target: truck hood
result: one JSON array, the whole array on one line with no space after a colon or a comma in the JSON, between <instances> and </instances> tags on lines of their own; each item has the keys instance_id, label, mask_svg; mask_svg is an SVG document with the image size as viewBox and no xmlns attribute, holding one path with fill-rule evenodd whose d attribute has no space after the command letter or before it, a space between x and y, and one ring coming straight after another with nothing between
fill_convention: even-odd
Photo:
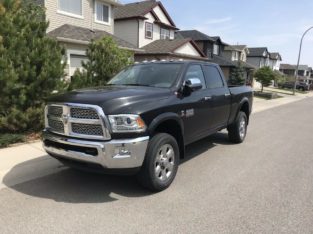
<instances>
[{"instance_id":1,"label":"truck hood","mask_svg":"<svg viewBox=\"0 0 313 234\"><path fill-rule=\"evenodd\" d=\"M105 114L117 114L136 113L141 114L142 111L147 109L147 105L150 106L163 99L167 99L173 92L169 89L150 87L146 87L140 86L136 87L132 86L103 86L105 87L92 88L76 90L67 93L55 95L51 97L48 101L50 103L76 103L96 105L101 106Z\"/></svg>"}]
</instances>

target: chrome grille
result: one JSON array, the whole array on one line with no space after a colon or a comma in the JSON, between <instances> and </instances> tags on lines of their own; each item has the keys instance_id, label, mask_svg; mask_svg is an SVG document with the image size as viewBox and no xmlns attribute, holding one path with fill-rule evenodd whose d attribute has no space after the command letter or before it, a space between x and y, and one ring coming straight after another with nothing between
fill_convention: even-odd
<instances>
[{"instance_id":1,"label":"chrome grille","mask_svg":"<svg viewBox=\"0 0 313 234\"><path fill-rule=\"evenodd\" d=\"M52 131L54 131L60 133L64 133L64 127L63 122L59 120L49 119L48 120L48 124Z\"/></svg>"},{"instance_id":2,"label":"chrome grille","mask_svg":"<svg viewBox=\"0 0 313 234\"><path fill-rule=\"evenodd\" d=\"M96 111L92 109L78 108L73 108L73 106L70 110L70 113L71 117L81 119L99 119L99 117Z\"/></svg>"},{"instance_id":3,"label":"chrome grille","mask_svg":"<svg viewBox=\"0 0 313 234\"><path fill-rule=\"evenodd\" d=\"M57 117L61 117L63 112L63 107L61 106L52 106L54 105L48 107L48 115L54 116Z\"/></svg>"},{"instance_id":4,"label":"chrome grille","mask_svg":"<svg viewBox=\"0 0 313 234\"><path fill-rule=\"evenodd\" d=\"M111 137L107 127L108 123L107 117L104 115L103 111L99 106L91 105L79 104L66 103L62 104L52 104L47 106L45 110L45 119L46 127L49 131L68 136L83 138L105 140L109 140Z\"/></svg>"},{"instance_id":5,"label":"chrome grille","mask_svg":"<svg viewBox=\"0 0 313 234\"><path fill-rule=\"evenodd\" d=\"M83 124L79 123L73 123L71 124L72 130L72 132L79 134L85 135L89 135L102 136L103 134L102 126L100 125Z\"/></svg>"}]
</instances>

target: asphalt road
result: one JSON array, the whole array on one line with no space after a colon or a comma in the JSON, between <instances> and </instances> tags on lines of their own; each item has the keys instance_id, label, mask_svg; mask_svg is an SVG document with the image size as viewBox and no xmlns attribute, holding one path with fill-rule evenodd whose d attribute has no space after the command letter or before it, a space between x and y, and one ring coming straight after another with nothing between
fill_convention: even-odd
<instances>
[{"instance_id":1,"label":"asphalt road","mask_svg":"<svg viewBox=\"0 0 313 234\"><path fill-rule=\"evenodd\" d=\"M169 189L157 194L152 194L139 187L133 177L119 177L90 174L68 169L0 190L0 233L313 233L313 97L301 101L254 114L251 118L247 139L242 145L228 144L227 135L223 132L202 140L188 147L187 158L180 166L176 179ZM17 166L8 172L4 181L17 172L21 167Z\"/></svg>"}]
</instances>

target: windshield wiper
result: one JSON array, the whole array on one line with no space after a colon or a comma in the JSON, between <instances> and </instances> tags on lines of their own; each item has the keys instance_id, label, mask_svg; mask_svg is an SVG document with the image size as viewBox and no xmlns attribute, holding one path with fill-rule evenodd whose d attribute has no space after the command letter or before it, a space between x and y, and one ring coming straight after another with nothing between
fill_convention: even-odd
<instances>
[{"instance_id":1,"label":"windshield wiper","mask_svg":"<svg viewBox=\"0 0 313 234\"><path fill-rule=\"evenodd\" d=\"M122 85L129 86L139 86L150 87L154 87L154 86L143 84L139 84L133 83L135 84L124 84Z\"/></svg>"}]
</instances>

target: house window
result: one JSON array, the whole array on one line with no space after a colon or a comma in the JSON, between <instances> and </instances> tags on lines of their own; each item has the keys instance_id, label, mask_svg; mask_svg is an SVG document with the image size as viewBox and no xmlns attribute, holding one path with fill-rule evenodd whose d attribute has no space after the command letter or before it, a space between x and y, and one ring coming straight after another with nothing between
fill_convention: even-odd
<instances>
[{"instance_id":1,"label":"house window","mask_svg":"<svg viewBox=\"0 0 313 234\"><path fill-rule=\"evenodd\" d=\"M146 22L145 25L145 37L148 39L153 39L153 24L151 23Z\"/></svg>"},{"instance_id":2,"label":"house window","mask_svg":"<svg viewBox=\"0 0 313 234\"><path fill-rule=\"evenodd\" d=\"M95 6L95 12L96 22L108 24L110 23L110 6L104 3L96 1Z\"/></svg>"},{"instance_id":3,"label":"house window","mask_svg":"<svg viewBox=\"0 0 313 234\"><path fill-rule=\"evenodd\" d=\"M219 55L219 45L215 44L213 46L213 54L215 55Z\"/></svg>"},{"instance_id":4,"label":"house window","mask_svg":"<svg viewBox=\"0 0 313 234\"><path fill-rule=\"evenodd\" d=\"M80 16L82 16L82 0L58 0L58 10L65 13Z\"/></svg>"},{"instance_id":5,"label":"house window","mask_svg":"<svg viewBox=\"0 0 313 234\"><path fill-rule=\"evenodd\" d=\"M233 61L237 61L239 58L239 53L237 51L233 51L232 54L232 59Z\"/></svg>"},{"instance_id":6,"label":"house window","mask_svg":"<svg viewBox=\"0 0 313 234\"><path fill-rule=\"evenodd\" d=\"M161 28L161 32L160 35L161 33L160 38L163 39L170 39L170 31L167 29L165 29Z\"/></svg>"}]
</instances>

